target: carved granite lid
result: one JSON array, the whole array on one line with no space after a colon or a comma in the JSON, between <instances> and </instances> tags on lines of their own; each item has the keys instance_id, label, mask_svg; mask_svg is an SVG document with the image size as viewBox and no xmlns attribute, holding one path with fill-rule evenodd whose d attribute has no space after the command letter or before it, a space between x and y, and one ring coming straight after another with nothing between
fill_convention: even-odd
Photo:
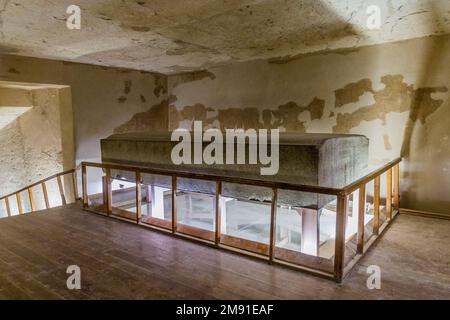
<instances>
[{"instance_id":1,"label":"carved granite lid","mask_svg":"<svg viewBox=\"0 0 450 320\"><path fill-rule=\"evenodd\" d=\"M282 145L303 145L320 146L326 141L332 139L338 139L359 138L367 140L366 136L353 134L338 134L316 133L280 133L279 138L279 143ZM108 140L141 141L164 142L171 142L171 133L152 133L142 132L140 133L132 133L114 134L103 140ZM270 131L268 131L268 139L270 142ZM224 141L226 135L224 132ZM192 138L193 140L193 133L191 133Z\"/></svg>"}]
</instances>

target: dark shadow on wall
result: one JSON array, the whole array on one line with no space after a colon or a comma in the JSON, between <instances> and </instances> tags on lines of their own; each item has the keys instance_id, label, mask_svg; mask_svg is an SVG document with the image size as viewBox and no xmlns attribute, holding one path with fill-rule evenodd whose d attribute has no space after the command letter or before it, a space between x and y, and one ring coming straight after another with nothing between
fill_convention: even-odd
<instances>
[{"instance_id":1,"label":"dark shadow on wall","mask_svg":"<svg viewBox=\"0 0 450 320\"><path fill-rule=\"evenodd\" d=\"M449 153L442 155L437 159L435 154L426 149L431 144L433 149L439 148L438 141L429 141L430 133L425 130L417 130L419 123L424 126L426 117L442 106L443 100L436 99L430 101L432 93L441 92L448 92L448 87L429 87L437 73L442 72L439 66L445 58L446 50L447 45L443 39L436 37L431 43L422 61L423 66L421 74L417 77L416 84L418 88L415 92L411 100L411 105L407 122L404 131L404 136L401 149L401 155L404 161L403 163L402 178L408 186L403 192L402 207L418 210L431 211L447 214L450 214L450 202L440 199L438 193L440 192L435 192L432 199L426 189L435 187L429 185L430 181L424 181L424 179L430 179L436 172L436 166L442 165L442 157L450 157ZM449 188L449 182L445 180L445 176L435 176L434 183L436 187L440 184L435 182L442 179L442 188ZM434 21L440 18L439 10L433 5L432 13ZM412 150L413 144L413 135L417 144L413 145L417 148ZM426 161L416 161L424 158L427 157ZM443 106L448 108L448 104Z\"/></svg>"},{"instance_id":2,"label":"dark shadow on wall","mask_svg":"<svg viewBox=\"0 0 450 320\"><path fill-rule=\"evenodd\" d=\"M426 110L430 107L426 103L430 97L431 93L436 92L436 88L431 88L426 86L417 89L412 99L408 120L404 132L404 137L401 150L401 156L406 159L410 156L410 152L412 136L418 120L424 123L425 117L429 112L435 110ZM417 86L426 85L436 70L436 63L438 63L444 54L444 49L445 43L438 38L433 41L431 46L427 50L426 56L423 60L424 68L423 66L422 74L417 78L416 82ZM442 90L446 90L446 88Z\"/></svg>"}]
</instances>

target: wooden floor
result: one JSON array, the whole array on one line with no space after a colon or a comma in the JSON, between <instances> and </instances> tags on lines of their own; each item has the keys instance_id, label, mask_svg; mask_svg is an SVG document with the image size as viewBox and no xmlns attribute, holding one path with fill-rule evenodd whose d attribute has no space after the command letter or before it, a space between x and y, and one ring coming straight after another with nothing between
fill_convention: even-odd
<instances>
[{"instance_id":1,"label":"wooden floor","mask_svg":"<svg viewBox=\"0 0 450 320\"><path fill-rule=\"evenodd\" d=\"M343 284L339 284L278 266L273 266L261 261L176 238L124 222L85 212L75 205L27 215L0 219L0 299L119 299L242 299L342 299L423 298L428 299L443 298L450 299L450 221L400 215L381 239L354 268ZM373 264L379 265L382 273L382 290L368 290L366 286L366 267ZM80 266L82 290L69 291L66 286L66 267L74 264Z\"/></svg>"}]
</instances>

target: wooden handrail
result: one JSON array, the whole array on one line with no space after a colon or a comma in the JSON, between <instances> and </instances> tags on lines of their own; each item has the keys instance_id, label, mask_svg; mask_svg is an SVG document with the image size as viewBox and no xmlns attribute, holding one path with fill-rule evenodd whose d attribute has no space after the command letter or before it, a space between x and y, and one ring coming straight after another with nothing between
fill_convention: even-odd
<instances>
[{"instance_id":1,"label":"wooden handrail","mask_svg":"<svg viewBox=\"0 0 450 320\"><path fill-rule=\"evenodd\" d=\"M401 162L401 158L397 158L382 167L374 171L344 187L340 188L328 187L301 184L289 183L270 181L253 178L247 178L235 177L212 174L207 174L183 171L178 171L167 169L158 169L128 165L109 163L83 162L80 163L81 166L107 169L112 170L120 170L160 175L172 176L175 175L180 178L195 179L213 181L218 181L264 187L314 193L330 195L348 195L376 177L382 174L396 165Z\"/></svg>"},{"instance_id":2,"label":"wooden handrail","mask_svg":"<svg viewBox=\"0 0 450 320\"><path fill-rule=\"evenodd\" d=\"M50 208L48 193L46 183L47 182L53 179L57 179L59 193L61 198L61 202L63 205L67 204L66 197L63 189L61 177L65 175L71 174L72 176L74 198L76 202L79 198L76 177L76 171L82 167L80 163L76 168L57 173L31 184L12 193L0 197L0 201L5 201L5 205L7 216L11 216L11 210L9 202L9 198L15 195L17 202L17 206L19 214L22 214L24 210L22 204L20 193L27 191L30 204L31 212L36 211L35 197L32 188L40 185L42 189L45 204L45 208L48 209Z\"/></svg>"},{"instance_id":3,"label":"wooden handrail","mask_svg":"<svg viewBox=\"0 0 450 320\"><path fill-rule=\"evenodd\" d=\"M156 169L152 168L109 163L82 162L81 165L85 167L90 167L114 170L119 170L159 175L171 176L175 175L180 178L194 179L212 181L220 181L230 183L242 184L262 187L283 189L323 194L337 195L343 190L336 188L325 187L308 185L288 183L270 181L253 178L247 178L235 177L212 174L207 174L191 172L170 170L168 169Z\"/></svg>"},{"instance_id":4,"label":"wooden handrail","mask_svg":"<svg viewBox=\"0 0 450 320\"><path fill-rule=\"evenodd\" d=\"M72 169L59 173L55 174L39 181L29 185L21 189L11 193L4 196L0 197L0 200L5 200L3 199L8 198L15 195L15 194L20 193L24 191L26 191L30 188L32 188L42 183L64 175L69 174L75 171L77 169Z\"/></svg>"},{"instance_id":5,"label":"wooden handrail","mask_svg":"<svg viewBox=\"0 0 450 320\"><path fill-rule=\"evenodd\" d=\"M23 213L20 193L27 190L32 212L36 210L35 199L32 188L40 185L43 191L46 209L50 208L46 182L57 178L58 188L62 204L66 203L61 177L68 174L72 175L73 190L75 200L79 200L76 172L81 168L83 208L89 209L87 186L87 167L102 168L106 173L104 207L108 216L112 215L114 209L112 205L111 170L120 170L134 172L136 179L136 191L135 200L138 207L133 222L140 224L141 214L140 210L141 196L141 181L143 173L170 176L172 181L172 217L171 226L168 226L168 231L177 235L184 234L177 224L176 191L178 178L196 179L216 182L216 195L214 204L216 225L211 240L216 246L222 248L220 226L220 196L223 183L232 183L271 188L272 192L270 227L270 242L267 248L267 259L273 263L287 264L275 257L275 240L277 201L277 194L280 189L336 196L337 200L336 217L336 232L334 258L334 268L331 272L331 276L337 281L341 281L349 269L349 265L344 262L346 239L345 234L349 195L359 189L359 215L357 241L359 255L363 254L372 243L364 243L364 214L365 189L367 183L374 181L374 215L373 235L375 239L381 231L383 226L379 226L380 186L380 176L386 172L387 193L386 202L387 224L393 219L393 212L399 209L399 164L402 158L397 158L383 166L346 186L337 188L271 181L253 178L246 178L164 169L159 169L112 163L81 162L76 168L55 174L7 195L0 197L0 201L4 200L7 214L11 215L10 203L8 198L14 196L18 199L18 206L19 214ZM324 275L328 273L300 265L299 268ZM392 182L394 186L392 191Z\"/></svg>"},{"instance_id":6,"label":"wooden handrail","mask_svg":"<svg viewBox=\"0 0 450 320\"><path fill-rule=\"evenodd\" d=\"M382 231L379 224L380 203L379 199L380 179L381 174L387 173L387 186L388 190L386 205L388 215L386 223L390 223L392 219L391 204L394 203L394 209L398 209L399 197L399 164L402 158L397 158L378 169L342 188L337 188L270 181L251 178L246 178L163 169L159 169L112 163L81 162L82 173L83 208L90 209L87 191L87 166L106 170L106 202L102 208L106 208L106 215L119 218L118 208L112 208L111 170L120 170L132 172L136 175L136 206L140 205L141 177L142 173L170 176L172 180L172 190L171 194L172 210L171 225L162 229L174 234L183 236L187 233L204 241L211 242L216 246L222 248L220 225L220 197L223 183L232 183L271 188L272 192L270 227L270 244L266 245L267 249L266 259L272 263L289 264L285 261L281 261L275 257L275 240L277 201L277 193L279 189L330 195L335 195L337 199L336 214L336 230L334 260L334 269L328 273L305 266L299 265L297 268L319 274L333 277L336 281L340 282L351 267L351 263L346 264L345 260L347 213L349 196L356 190L360 191L359 198L358 215L357 252L360 258ZM216 182L216 191L214 205L215 227L213 232L207 230L206 235L185 226L177 226L176 194L178 178L198 179ZM365 197L366 184L374 180L374 203L377 207L374 211L373 241L369 243L365 243L364 231ZM123 220L140 224L140 207L134 214L130 212ZM394 193L389 192L392 181L392 172L394 172ZM161 229L161 222L154 227ZM92 210L97 212L104 210L99 208ZM112 215L113 209L117 212Z\"/></svg>"},{"instance_id":7,"label":"wooden handrail","mask_svg":"<svg viewBox=\"0 0 450 320\"><path fill-rule=\"evenodd\" d=\"M352 183L341 189L344 193L346 195L348 195L352 193L358 189L363 185L364 185L373 180L377 177L386 172L394 167L402 161L402 157L401 159L400 157L393 160L386 164L382 167L368 174Z\"/></svg>"},{"instance_id":8,"label":"wooden handrail","mask_svg":"<svg viewBox=\"0 0 450 320\"><path fill-rule=\"evenodd\" d=\"M0 200L4 200L4 199L14 195L17 193L22 193L20 192L26 191L30 188L32 188L47 181L51 180L58 177L58 176L62 176L68 174L73 173L77 171L82 167L82 162L75 167L75 168L58 173L52 175L27 186L21 189L9 194L0 197Z\"/></svg>"}]
</instances>

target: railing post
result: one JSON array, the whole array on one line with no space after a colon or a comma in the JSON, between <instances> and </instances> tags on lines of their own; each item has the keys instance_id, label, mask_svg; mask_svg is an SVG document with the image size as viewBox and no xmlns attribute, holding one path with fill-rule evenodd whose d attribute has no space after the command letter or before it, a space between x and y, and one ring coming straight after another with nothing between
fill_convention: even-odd
<instances>
[{"instance_id":1,"label":"railing post","mask_svg":"<svg viewBox=\"0 0 450 320\"><path fill-rule=\"evenodd\" d=\"M44 197L44 198L46 209L49 209L50 207L48 196L48 194L46 184L44 180L41 184L42 189Z\"/></svg>"},{"instance_id":2,"label":"railing post","mask_svg":"<svg viewBox=\"0 0 450 320\"><path fill-rule=\"evenodd\" d=\"M221 234L221 213L220 198L222 191L222 182L220 181L216 181L216 185L215 206L215 243L217 246L220 242Z\"/></svg>"},{"instance_id":3,"label":"railing post","mask_svg":"<svg viewBox=\"0 0 450 320\"><path fill-rule=\"evenodd\" d=\"M395 210L399 210L399 164L396 164L394 167L394 184L393 201L393 205Z\"/></svg>"},{"instance_id":4,"label":"railing post","mask_svg":"<svg viewBox=\"0 0 450 320\"><path fill-rule=\"evenodd\" d=\"M172 212L172 233L176 233L177 227L177 217L176 200L177 180L177 179L176 175L173 175L172 178L172 192L171 196Z\"/></svg>"},{"instance_id":5,"label":"railing post","mask_svg":"<svg viewBox=\"0 0 450 320\"><path fill-rule=\"evenodd\" d=\"M112 212L112 193L111 176L111 172L110 168L106 168L105 185L106 200L106 204L105 204L107 216L109 216Z\"/></svg>"},{"instance_id":6,"label":"railing post","mask_svg":"<svg viewBox=\"0 0 450 320\"><path fill-rule=\"evenodd\" d=\"M8 218L9 217L11 216L11 212L9 202L9 200L7 196L4 200L5 200L5 205Z\"/></svg>"},{"instance_id":7,"label":"railing post","mask_svg":"<svg viewBox=\"0 0 450 320\"><path fill-rule=\"evenodd\" d=\"M17 205L19 214L23 214L23 209L21 199L20 193L18 191L16 194Z\"/></svg>"},{"instance_id":8,"label":"railing post","mask_svg":"<svg viewBox=\"0 0 450 320\"><path fill-rule=\"evenodd\" d=\"M106 176L102 176L102 198L103 204L105 208L106 213L108 211L106 210L108 201L107 196L107 178Z\"/></svg>"},{"instance_id":9,"label":"railing post","mask_svg":"<svg viewBox=\"0 0 450 320\"><path fill-rule=\"evenodd\" d=\"M374 202L373 200L374 208L373 229L373 234L378 236L379 232L379 226L380 222L379 218L380 210L380 176L377 176L374 180Z\"/></svg>"},{"instance_id":10,"label":"railing post","mask_svg":"<svg viewBox=\"0 0 450 320\"><path fill-rule=\"evenodd\" d=\"M84 208L88 208L88 203L87 184L87 169L84 163L82 163L82 200L83 206Z\"/></svg>"},{"instance_id":11,"label":"railing post","mask_svg":"<svg viewBox=\"0 0 450 320\"><path fill-rule=\"evenodd\" d=\"M345 246L345 233L347 216L348 196L346 195L337 195L336 220L335 252L334 267L334 272L335 278L337 282L342 282L344 264Z\"/></svg>"},{"instance_id":12,"label":"railing post","mask_svg":"<svg viewBox=\"0 0 450 320\"><path fill-rule=\"evenodd\" d=\"M386 184L387 189L386 194L386 215L388 219L392 219L392 168L389 168L386 173L386 180L387 186Z\"/></svg>"},{"instance_id":13,"label":"railing post","mask_svg":"<svg viewBox=\"0 0 450 320\"><path fill-rule=\"evenodd\" d=\"M136 171L136 177L135 175L136 183L136 223L139 223L139 221L141 218L142 212L141 214L142 198L141 179L141 173L138 171Z\"/></svg>"},{"instance_id":14,"label":"railing post","mask_svg":"<svg viewBox=\"0 0 450 320\"><path fill-rule=\"evenodd\" d=\"M364 238L365 216L366 194L366 188L365 184L364 184L360 186L359 191L359 198L358 205L359 203L358 212L358 221L357 242L357 253L358 253L362 254L364 249Z\"/></svg>"},{"instance_id":15,"label":"railing post","mask_svg":"<svg viewBox=\"0 0 450 320\"><path fill-rule=\"evenodd\" d=\"M58 173L57 178L58 187L60 194L61 200L63 205L66 205L66 201L63 188L61 178L61 177Z\"/></svg>"},{"instance_id":16,"label":"railing post","mask_svg":"<svg viewBox=\"0 0 450 320\"><path fill-rule=\"evenodd\" d=\"M77 202L78 198L79 200L78 187L77 175L76 170L78 169L74 169L74 171L72 173L73 188L74 196L74 201Z\"/></svg>"},{"instance_id":17,"label":"railing post","mask_svg":"<svg viewBox=\"0 0 450 320\"><path fill-rule=\"evenodd\" d=\"M29 201L30 201L31 212L34 212L35 210L35 204L33 195L32 188L28 188Z\"/></svg>"},{"instance_id":18,"label":"railing post","mask_svg":"<svg viewBox=\"0 0 450 320\"><path fill-rule=\"evenodd\" d=\"M277 188L273 188L272 191L271 213L270 228L270 234L269 255L269 261L273 262L274 256L275 247L276 231L275 225L276 221L277 202L277 198L278 192Z\"/></svg>"}]
</instances>

